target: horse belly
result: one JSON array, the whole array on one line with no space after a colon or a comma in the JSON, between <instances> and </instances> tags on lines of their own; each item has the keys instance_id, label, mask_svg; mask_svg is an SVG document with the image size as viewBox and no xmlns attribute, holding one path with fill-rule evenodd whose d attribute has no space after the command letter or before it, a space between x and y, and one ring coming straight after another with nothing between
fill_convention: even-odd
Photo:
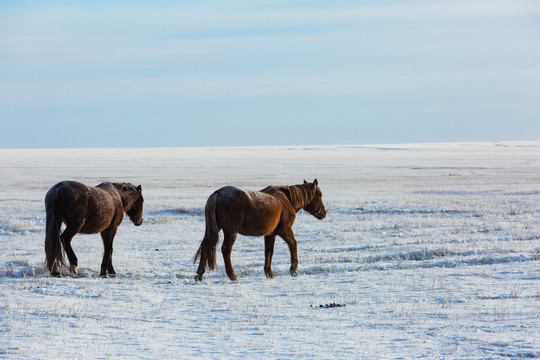
<instances>
[{"instance_id":1,"label":"horse belly","mask_svg":"<svg viewBox=\"0 0 540 360\"><path fill-rule=\"evenodd\" d=\"M265 208L267 209L256 211L246 215L242 224L241 230L239 232L240 234L248 236L263 236L272 234L278 226L280 221L280 212L272 208Z\"/></svg>"},{"instance_id":2,"label":"horse belly","mask_svg":"<svg viewBox=\"0 0 540 360\"><path fill-rule=\"evenodd\" d=\"M85 223L82 228L81 227L80 233L85 234L92 234L99 233L103 231L109 227L110 223L107 223L102 221L98 221L97 222L95 218L93 219L86 219Z\"/></svg>"},{"instance_id":3,"label":"horse belly","mask_svg":"<svg viewBox=\"0 0 540 360\"><path fill-rule=\"evenodd\" d=\"M88 234L92 234L99 233L105 230L111 226L115 218L116 211L115 207L110 204L102 202L98 208L92 209L85 220L84 224L79 233Z\"/></svg>"},{"instance_id":4,"label":"horse belly","mask_svg":"<svg viewBox=\"0 0 540 360\"><path fill-rule=\"evenodd\" d=\"M264 236L272 234L276 227L277 226L261 226L261 224L248 223L244 223L242 227L239 232L241 235L248 236L253 236L257 237Z\"/></svg>"}]
</instances>

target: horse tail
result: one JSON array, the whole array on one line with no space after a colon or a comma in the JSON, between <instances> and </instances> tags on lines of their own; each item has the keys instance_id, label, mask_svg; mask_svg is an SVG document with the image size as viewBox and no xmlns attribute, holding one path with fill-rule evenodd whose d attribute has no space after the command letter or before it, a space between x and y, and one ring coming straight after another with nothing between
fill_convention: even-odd
<instances>
[{"instance_id":1,"label":"horse tail","mask_svg":"<svg viewBox=\"0 0 540 360\"><path fill-rule=\"evenodd\" d=\"M206 225L205 234L201 244L193 259L194 264L199 258L206 260L206 264L210 270L214 270L216 267L216 247L219 240L219 233L220 229L217 222L216 213L217 200L218 200L217 192L215 192L208 198L205 209L205 217Z\"/></svg>"},{"instance_id":2,"label":"horse tail","mask_svg":"<svg viewBox=\"0 0 540 360\"><path fill-rule=\"evenodd\" d=\"M46 214L46 226L45 247L46 259L45 266L52 274L56 266L61 267L64 263L63 250L60 237L60 230L61 224L58 218L55 206L55 199L47 195L45 200Z\"/></svg>"}]
</instances>

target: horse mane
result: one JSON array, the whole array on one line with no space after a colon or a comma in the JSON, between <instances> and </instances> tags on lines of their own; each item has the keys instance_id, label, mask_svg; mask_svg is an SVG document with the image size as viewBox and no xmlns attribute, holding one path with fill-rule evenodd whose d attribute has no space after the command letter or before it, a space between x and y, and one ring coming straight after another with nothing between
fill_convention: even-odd
<instances>
[{"instance_id":1,"label":"horse mane","mask_svg":"<svg viewBox=\"0 0 540 360\"><path fill-rule=\"evenodd\" d=\"M133 184L129 183L121 182L123 183L112 183L113 186L118 189L127 190L128 188L132 190L137 190L137 189Z\"/></svg>"},{"instance_id":2,"label":"horse mane","mask_svg":"<svg viewBox=\"0 0 540 360\"><path fill-rule=\"evenodd\" d=\"M302 185L282 186L277 186L278 190L284 193L290 202L293 208L297 211L304 207L308 203L313 199L315 191L314 187L310 184L300 184Z\"/></svg>"},{"instance_id":3,"label":"horse mane","mask_svg":"<svg viewBox=\"0 0 540 360\"><path fill-rule=\"evenodd\" d=\"M140 193L142 189L141 186L136 187L136 186L130 183L127 183L123 182L121 183L112 183L113 187L119 191L120 197L121 195L123 205L125 209L129 209L133 204L135 202L137 198L133 196L133 192L129 192L128 190L135 191L138 193Z\"/></svg>"}]
</instances>

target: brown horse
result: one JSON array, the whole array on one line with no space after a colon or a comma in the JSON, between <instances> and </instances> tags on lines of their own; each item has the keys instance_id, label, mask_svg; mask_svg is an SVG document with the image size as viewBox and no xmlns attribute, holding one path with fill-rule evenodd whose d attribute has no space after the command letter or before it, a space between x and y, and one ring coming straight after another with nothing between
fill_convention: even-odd
<instances>
[{"instance_id":1,"label":"brown horse","mask_svg":"<svg viewBox=\"0 0 540 360\"><path fill-rule=\"evenodd\" d=\"M321 221L327 214L322 200L322 194L316 178L312 183L307 183L304 179L304 184L291 186L270 186L260 191L248 191L231 186L224 187L214 192L207 201L205 209L206 229L204 237L200 246L193 259L194 264L200 257L197 273L195 280L201 281L207 265L210 270L214 270L216 266L216 248L219 238L219 231L223 229L224 239L221 250L224 259L226 272L229 278L234 281L238 280L231 263L231 252L238 233L248 236L264 236L265 242L265 259L264 272L269 279L274 277L271 268L271 263L276 235L280 236L288 245L291 258L290 274L297 277L298 269L297 244L292 229L296 214L302 208Z\"/></svg>"},{"instance_id":2,"label":"brown horse","mask_svg":"<svg viewBox=\"0 0 540 360\"><path fill-rule=\"evenodd\" d=\"M77 259L71 246L71 240L77 233L92 234L100 232L104 246L104 253L101 268L101 276L106 278L107 274L116 275L112 262L112 243L118 227L122 221L124 211L136 226L142 225L143 199L141 186L136 187L127 183L115 183L105 182L95 187L90 187L78 182L70 181L62 181L51 188L47 193L45 198L46 216L46 235L45 242L46 266L53 276L59 276L62 265L65 265L64 258L64 249L69 259L71 273L77 274ZM66 223L66 228L60 236L60 230L62 223Z\"/></svg>"}]
</instances>

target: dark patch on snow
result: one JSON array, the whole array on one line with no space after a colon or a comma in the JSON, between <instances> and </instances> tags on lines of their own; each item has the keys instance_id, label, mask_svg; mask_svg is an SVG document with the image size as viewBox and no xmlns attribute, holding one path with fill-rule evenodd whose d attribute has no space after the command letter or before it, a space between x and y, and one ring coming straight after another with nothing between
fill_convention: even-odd
<instances>
[{"instance_id":1,"label":"dark patch on snow","mask_svg":"<svg viewBox=\"0 0 540 360\"><path fill-rule=\"evenodd\" d=\"M347 304L330 303L329 304L319 305L318 306L310 305L311 308L322 308L326 309L331 308L345 307L346 305Z\"/></svg>"}]
</instances>

